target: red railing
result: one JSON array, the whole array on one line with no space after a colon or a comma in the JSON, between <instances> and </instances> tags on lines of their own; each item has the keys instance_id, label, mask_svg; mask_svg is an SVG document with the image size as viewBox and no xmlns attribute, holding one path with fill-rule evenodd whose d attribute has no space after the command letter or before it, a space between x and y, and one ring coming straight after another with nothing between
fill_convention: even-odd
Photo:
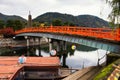
<instances>
[{"instance_id":1,"label":"red railing","mask_svg":"<svg viewBox=\"0 0 120 80\"><path fill-rule=\"evenodd\" d=\"M76 35L80 36L84 36L96 38L105 39L113 41L120 41L120 28L113 30L109 28L97 28L83 27L76 27L62 26L53 26L55 27L51 26L49 27L45 26L47 27L31 27L25 28L21 30L16 31L15 33L17 34L29 32L34 32L32 33L37 32L39 32L37 33L42 32L56 33L63 34Z\"/></svg>"}]
</instances>

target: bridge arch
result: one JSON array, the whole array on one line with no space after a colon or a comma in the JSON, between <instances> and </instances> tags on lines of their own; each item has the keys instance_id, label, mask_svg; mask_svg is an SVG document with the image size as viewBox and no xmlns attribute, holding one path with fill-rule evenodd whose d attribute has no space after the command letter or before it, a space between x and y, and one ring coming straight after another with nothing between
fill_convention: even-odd
<instances>
[{"instance_id":1,"label":"bridge arch","mask_svg":"<svg viewBox=\"0 0 120 80\"><path fill-rule=\"evenodd\" d=\"M101 49L108 51L115 52L115 53L119 53L120 51L120 45L116 43L112 43L108 41L104 40L97 39L97 40L92 38L77 36L73 36L60 34L46 33L41 33L43 32L39 33L41 32L37 33L33 32L35 33L30 32L32 33L23 33L15 35L18 37L19 36L27 36L40 37L44 37L54 39L61 40L69 42L76 43L78 44L87 46Z\"/></svg>"}]
</instances>

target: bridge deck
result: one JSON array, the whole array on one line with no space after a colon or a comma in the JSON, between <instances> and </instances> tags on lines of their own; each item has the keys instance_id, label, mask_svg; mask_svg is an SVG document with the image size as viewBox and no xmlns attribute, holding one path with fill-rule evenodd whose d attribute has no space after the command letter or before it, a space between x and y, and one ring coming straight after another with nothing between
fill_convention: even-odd
<instances>
[{"instance_id":1,"label":"bridge deck","mask_svg":"<svg viewBox=\"0 0 120 80\"><path fill-rule=\"evenodd\" d=\"M59 58L57 57L27 57L27 60L25 64L20 64L16 63L18 62L18 57L14 57L9 56L5 57L0 57L0 80L13 80L13 79L20 70L23 70L21 69L25 66L31 66L29 67L33 66L42 67L40 66L47 67L47 66L50 67L48 66L57 67L60 65L59 62Z\"/></svg>"},{"instance_id":2,"label":"bridge deck","mask_svg":"<svg viewBox=\"0 0 120 80\"><path fill-rule=\"evenodd\" d=\"M82 27L78 27L74 26L76 27L64 26L46 26L44 27L30 27L19 30L15 32L16 34L16 36L29 36L40 37L44 37L48 38L53 39L61 40L74 43L80 44L92 47L102 49L104 50L113 52L118 53L120 52L120 28L117 28L113 30L114 29L108 28L98 28Z\"/></svg>"},{"instance_id":3,"label":"bridge deck","mask_svg":"<svg viewBox=\"0 0 120 80\"><path fill-rule=\"evenodd\" d=\"M77 35L79 36L90 37L96 38L109 40L112 41L120 41L120 29L119 28L117 29L113 29L115 30L108 28L97 28L83 27L77 27L63 26L53 26L55 27L51 26L49 27L33 27L25 28L21 30L16 31L16 34L24 33L28 32L28 33L32 32L30 33L39 32L39 33L42 32L57 33L62 34Z\"/></svg>"}]
</instances>

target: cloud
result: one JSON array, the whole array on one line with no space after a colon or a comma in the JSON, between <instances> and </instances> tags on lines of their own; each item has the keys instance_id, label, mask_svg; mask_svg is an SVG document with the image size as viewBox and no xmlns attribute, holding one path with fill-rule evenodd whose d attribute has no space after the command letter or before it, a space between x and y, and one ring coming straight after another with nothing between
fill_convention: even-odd
<instances>
[{"instance_id":1,"label":"cloud","mask_svg":"<svg viewBox=\"0 0 120 80\"><path fill-rule=\"evenodd\" d=\"M73 15L88 14L94 15L100 17L100 13L101 7L104 3L105 5L104 1L100 0L0 0L0 12L2 13L14 15L18 15L23 17L27 19L27 17L29 10L30 10L33 16L33 18L34 18L44 13L49 12L57 12L71 14ZM108 14L110 12L108 6L107 8L103 8L107 10L107 13L106 11L104 16L102 16L102 18L106 19L106 17ZM103 9L102 11L104 11Z\"/></svg>"}]
</instances>

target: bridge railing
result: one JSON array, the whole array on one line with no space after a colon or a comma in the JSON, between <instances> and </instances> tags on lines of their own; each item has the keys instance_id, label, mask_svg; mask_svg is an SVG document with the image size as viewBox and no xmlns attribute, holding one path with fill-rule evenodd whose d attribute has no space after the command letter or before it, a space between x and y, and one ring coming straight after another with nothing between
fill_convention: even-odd
<instances>
[{"instance_id":1,"label":"bridge railing","mask_svg":"<svg viewBox=\"0 0 120 80\"><path fill-rule=\"evenodd\" d=\"M97 38L110 40L115 41L120 41L120 29L119 28L114 30L113 30L109 28L97 28L83 27L76 27L62 26L53 26L55 27L52 26L48 27L50 26L46 27L31 27L25 28L21 30L16 31L16 34L25 33L31 33L29 32L33 33L36 32L34 33L39 32L37 33L41 32L54 33L64 34L75 35L89 37Z\"/></svg>"}]
</instances>

